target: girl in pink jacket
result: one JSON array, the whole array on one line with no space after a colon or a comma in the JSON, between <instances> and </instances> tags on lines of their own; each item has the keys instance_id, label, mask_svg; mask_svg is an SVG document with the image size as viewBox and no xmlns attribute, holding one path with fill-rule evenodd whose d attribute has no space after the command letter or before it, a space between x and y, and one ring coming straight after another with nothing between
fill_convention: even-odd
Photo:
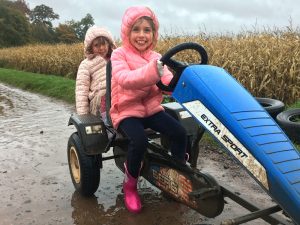
<instances>
[{"instance_id":1,"label":"girl in pink jacket","mask_svg":"<svg viewBox=\"0 0 300 225\"><path fill-rule=\"evenodd\" d=\"M155 84L162 79L162 83L168 83L172 76L171 72L159 62L161 55L153 50L158 39L158 30L159 26L158 21L155 15L149 8L138 6L127 9L123 17L121 29L122 47L114 50L111 57L112 67L112 96L110 114L114 127L119 129L128 137L129 141L127 159L125 165L125 178L123 184L124 197L125 205L130 212L137 213L141 211L141 202L137 190L137 181L141 167L144 154L147 148L147 137L144 130L146 128L150 128L169 137L172 143L171 148L172 156L181 161L184 161L186 144L186 131L177 120L165 113L161 103L163 98L162 92Z\"/></svg>"},{"instance_id":2,"label":"girl in pink jacket","mask_svg":"<svg viewBox=\"0 0 300 225\"><path fill-rule=\"evenodd\" d=\"M76 110L78 114L86 114L91 113L95 115L99 114L101 112L103 118L105 118L105 104L106 82L106 64L110 57L112 52L116 47L114 41L110 32L103 28L95 26L88 28L85 37L84 44L84 48L85 58L80 64L77 72L75 93L76 97Z\"/></svg>"}]
</instances>

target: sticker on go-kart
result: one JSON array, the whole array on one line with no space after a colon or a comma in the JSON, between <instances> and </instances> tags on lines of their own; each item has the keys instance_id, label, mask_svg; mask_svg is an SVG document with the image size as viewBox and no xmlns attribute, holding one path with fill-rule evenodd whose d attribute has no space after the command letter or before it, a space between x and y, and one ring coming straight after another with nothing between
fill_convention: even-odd
<instances>
[{"instance_id":1,"label":"sticker on go-kart","mask_svg":"<svg viewBox=\"0 0 300 225\"><path fill-rule=\"evenodd\" d=\"M189 179L185 176L172 168L155 166L151 166L152 174L155 184L163 190L179 199L188 205L196 207L196 202L190 199L189 197L189 193L193 191L192 183L190 179Z\"/></svg>"},{"instance_id":2,"label":"sticker on go-kart","mask_svg":"<svg viewBox=\"0 0 300 225\"><path fill-rule=\"evenodd\" d=\"M181 119L185 119L191 117L192 117L190 113L186 111L182 111L178 113L180 114L179 115Z\"/></svg>"},{"instance_id":3,"label":"sticker on go-kart","mask_svg":"<svg viewBox=\"0 0 300 225\"><path fill-rule=\"evenodd\" d=\"M235 137L207 108L198 100L190 102L183 104L190 113L195 116L196 119L204 126L238 159L261 184L267 189L269 189L267 177L265 168L257 161L254 157Z\"/></svg>"}]
</instances>

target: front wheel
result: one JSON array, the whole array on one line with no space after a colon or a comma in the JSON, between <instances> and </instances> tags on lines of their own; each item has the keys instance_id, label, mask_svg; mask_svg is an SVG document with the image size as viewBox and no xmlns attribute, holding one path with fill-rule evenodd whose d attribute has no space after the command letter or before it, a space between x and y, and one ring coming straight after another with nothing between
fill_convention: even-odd
<instances>
[{"instance_id":1,"label":"front wheel","mask_svg":"<svg viewBox=\"0 0 300 225\"><path fill-rule=\"evenodd\" d=\"M79 137L77 133L73 133L70 137L68 143L68 149L67 149L69 169L72 181L76 190L80 193L85 196L90 196L94 194L97 190L99 186L100 180L100 169L98 161L99 161L98 156L90 156L85 154L82 144Z\"/></svg>"}]
</instances>

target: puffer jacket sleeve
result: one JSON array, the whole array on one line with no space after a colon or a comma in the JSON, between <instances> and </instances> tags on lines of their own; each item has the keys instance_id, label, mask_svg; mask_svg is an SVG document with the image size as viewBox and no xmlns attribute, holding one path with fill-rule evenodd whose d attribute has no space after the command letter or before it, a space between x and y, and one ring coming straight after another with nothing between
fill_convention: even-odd
<instances>
[{"instance_id":1,"label":"puffer jacket sleeve","mask_svg":"<svg viewBox=\"0 0 300 225\"><path fill-rule=\"evenodd\" d=\"M173 74L168 70L167 66L164 66L163 72L163 76L161 78L162 83L166 85L168 85L173 77Z\"/></svg>"},{"instance_id":2,"label":"puffer jacket sleeve","mask_svg":"<svg viewBox=\"0 0 300 225\"><path fill-rule=\"evenodd\" d=\"M137 69L133 70L130 69L126 61L125 57L125 53L119 49L115 51L114 51L111 57L112 67L112 73L114 77L119 85L126 89L138 89L153 85L157 83L160 79L159 75L157 70L156 61L159 58L154 58L147 64Z\"/></svg>"},{"instance_id":3,"label":"puffer jacket sleeve","mask_svg":"<svg viewBox=\"0 0 300 225\"><path fill-rule=\"evenodd\" d=\"M78 114L85 114L89 113L89 98L88 98L90 83L90 76L86 61L83 61L80 65L78 69L76 81L75 95L76 97L76 110Z\"/></svg>"}]
</instances>

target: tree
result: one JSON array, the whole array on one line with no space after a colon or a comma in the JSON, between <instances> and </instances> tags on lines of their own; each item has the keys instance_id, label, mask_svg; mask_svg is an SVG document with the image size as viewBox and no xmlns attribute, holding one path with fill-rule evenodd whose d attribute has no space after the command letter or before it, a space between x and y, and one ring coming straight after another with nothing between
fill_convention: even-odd
<instances>
[{"instance_id":1,"label":"tree","mask_svg":"<svg viewBox=\"0 0 300 225\"><path fill-rule=\"evenodd\" d=\"M67 24L73 28L75 32L78 39L82 41L84 40L86 32L89 28L95 24L94 21L93 16L92 18L91 14L88 14L83 18L80 20L82 21L76 22L73 20L66 22L66 24Z\"/></svg>"},{"instance_id":2,"label":"tree","mask_svg":"<svg viewBox=\"0 0 300 225\"><path fill-rule=\"evenodd\" d=\"M84 18L82 18L80 22L81 28L81 32L79 32L79 38L82 40L84 40L85 35L88 29L95 24L94 21L94 20L91 14L87 14Z\"/></svg>"},{"instance_id":3,"label":"tree","mask_svg":"<svg viewBox=\"0 0 300 225\"><path fill-rule=\"evenodd\" d=\"M11 7L23 13L25 16L29 16L30 14L30 10L27 4L24 0L19 0L11 2L10 3Z\"/></svg>"},{"instance_id":4,"label":"tree","mask_svg":"<svg viewBox=\"0 0 300 225\"><path fill-rule=\"evenodd\" d=\"M55 43L56 41L55 39L56 35L52 27L48 27L48 26L41 22L37 22L31 25L31 35L32 37L34 42L47 43Z\"/></svg>"},{"instance_id":5,"label":"tree","mask_svg":"<svg viewBox=\"0 0 300 225\"><path fill-rule=\"evenodd\" d=\"M30 13L30 19L32 22L32 26L31 24L32 30L32 35L33 39L37 42L48 43L54 43L55 41L55 37L56 35L52 25L52 21L56 19L59 19L59 15L53 12L53 9L47 6L42 4L35 7Z\"/></svg>"},{"instance_id":6,"label":"tree","mask_svg":"<svg viewBox=\"0 0 300 225\"><path fill-rule=\"evenodd\" d=\"M79 40L76 35L75 31L74 30L70 25L64 24L59 24L59 25L55 30L57 36L57 40L58 42L69 43L67 44L78 42Z\"/></svg>"},{"instance_id":7,"label":"tree","mask_svg":"<svg viewBox=\"0 0 300 225\"><path fill-rule=\"evenodd\" d=\"M12 8L8 4L4 4L8 2L9 1L5 1L1 0L0 3L0 31L1 29L0 36L0 47L7 47L23 45L29 42L30 40L30 31L29 27L30 25L27 19L24 14L20 11Z\"/></svg>"},{"instance_id":8,"label":"tree","mask_svg":"<svg viewBox=\"0 0 300 225\"><path fill-rule=\"evenodd\" d=\"M42 4L35 7L30 13L30 20L31 20L33 24L38 24L42 23L48 26L48 27L52 27L52 21L56 19L59 19L59 15L53 12L53 9L47 6Z\"/></svg>"},{"instance_id":9,"label":"tree","mask_svg":"<svg viewBox=\"0 0 300 225\"><path fill-rule=\"evenodd\" d=\"M63 24L59 24L58 28L53 28L52 21L59 18L59 15L54 12L52 8L43 4L37 6L32 10L30 10L25 0L0 0L0 47L6 47L26 44L30 42L53 43L57 42L70 43L81 41L83 41L87 30L94 25L94 20L90 13L88 14L78 22L72 20Z\"/></svg>"}]
</instances>

